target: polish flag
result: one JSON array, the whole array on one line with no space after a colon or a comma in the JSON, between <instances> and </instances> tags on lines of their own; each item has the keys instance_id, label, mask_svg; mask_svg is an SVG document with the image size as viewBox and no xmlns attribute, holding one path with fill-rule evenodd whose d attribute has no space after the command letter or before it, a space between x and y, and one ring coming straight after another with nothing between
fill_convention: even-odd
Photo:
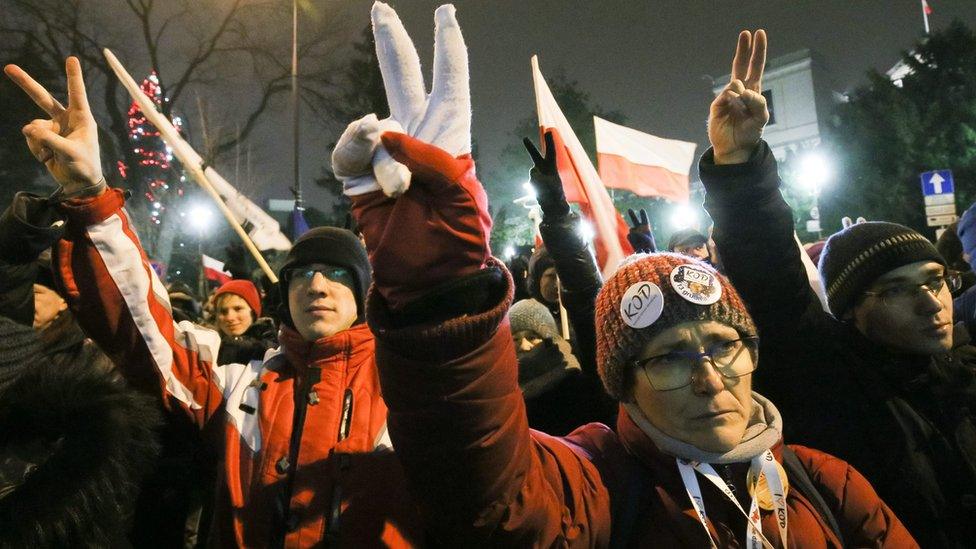
<instances>
[{"instance_id":1,"label":"polish flag","mask_svg":"<svg viewBox=\"0 0 976 549\"><path fill-rule=\"evenodd\" d=\"M225 268L224 263L203 253L202 260L205 278L216 282L221 285L232 279L231 275L225 272Z\"/></svg>"},{"instance_id":2,"label":"polish flag","mask_svg":"<svg viewBox=\"0 0 976 549\"><path fill-rule=\"evenodd\" d=\"M628 190L639 196L664 198L680 204L689 200L689 173L694 160L696 143L661 138L610 122L594 116L597 156L600 177L606 187Z\"/></svg>"},{"instance_id":3,"label":"polish flag","mask_svg":"<svg viewBox=\"0 0 976 549\"><path fill-rule=\"evenodd\" d=\"M537 56L533 56L531 60L539 123L541 136L547 131L553 131L557 155L557 165L567 201L578 203L584 218L593 226L595 234L594 245L598 264L604 276L609 277L616 269L622 259L634 252L627 239L628 227L614 206L597 172L554 98L539 68Z\"/></svg>"}]
</instances>

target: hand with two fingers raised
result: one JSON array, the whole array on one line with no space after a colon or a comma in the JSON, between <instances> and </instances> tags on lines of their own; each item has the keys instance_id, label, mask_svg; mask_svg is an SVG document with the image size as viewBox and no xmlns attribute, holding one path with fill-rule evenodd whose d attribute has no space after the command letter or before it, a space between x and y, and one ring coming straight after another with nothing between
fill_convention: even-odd
<instances>
[{"instance_id":1,"label":"hand with two fingers raised","mask_svg":"<svg viewBox=\"0 0 976 549\"><path fill-rule=\"evenodd\" d=\"M765 99L762 94L762 79L766 58L767 44L765 30L757 30L754 35L748 31L742 31L739 36L731 73L731 81L711 104L708 125L708 134L714 153L715 164L734 164L746 162L761 138L763 129L769 119L769 113Z\"/></svg>"},{"instance_id":2,"label":"hand with two fingers raised","mask_svg":"<svg viewBox=\"0 0 976 549\"><path fill-rule=\"evenodd\" d=\"M40 84L17 65L7 65L4 70L8 77L22 89L51 118L34 120L22 129L31 153L44 164L68 197L100 193L105 187L100 158L96 123L89 107L80 62L73 56L66 59L68 102L67 108L58 101Z\"/></svg>"}]
</instances>

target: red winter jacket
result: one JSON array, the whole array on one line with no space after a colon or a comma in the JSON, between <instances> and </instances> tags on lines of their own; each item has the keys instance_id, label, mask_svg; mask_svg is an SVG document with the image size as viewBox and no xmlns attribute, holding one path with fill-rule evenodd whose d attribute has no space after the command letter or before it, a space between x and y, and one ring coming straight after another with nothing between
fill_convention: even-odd
<instances>
[{"instance_id":1,"label":"red winter jacket","mask_svg":"<svg viewBox=\"0 0 976 549\"><path fill-rule=\"evenodd\" d=\"M309 344L287 327L280 333L281 348L250 364L215 364L220 338L216 332L187 322L173 323L166 292L148 262L124 210L121 190L110 190L98 197L63 204L68 221L64 238L57 247L56 268L73 311L88 334L97 341L133 385L161 396L167 406L187 413L202 429L213 421L222 422L224 435L223 495L219 499L216 520L219 546L264 547L273 544L276 516L283 517L284 490L293 475L288 520L283 522L285 547L340 546L348 547L413 546L420 542L419 519L406 494L403 474L386 433L386 406L381 395L375 365L373 337L365 323ZM305 418L300 436L293 437L293 420L304 407Z\"/></svg>"},{"instance_id":2,"label":"red winter jacket","mask_svg":"<svg viewBox=\"0 0 976 549\"><path fill-rule=\"evenodd\" d=\"M662 454L624 412L619 416L618 435L602 424L590 424L561 439L530 430L517 380L517 365L511 334L505 315L511 300L511 280L499 263L493 263L473 281L478 288L491 287L488 310L443 321L406 325L407 320L390 311L379 294L372 291L366 313L377 337L377 360L389 411L390 432L407 475L428 518L428 529L445 546L541 547L560 546L586 547L625 546L708 548L709 540L694 512L673 458ZM914 540L863 477L840 459L802 447L793 448L837 519L845 540L838 540L804 496L792 488L787 497L790 547L916 547ZM712 533L724 547L745 547L746 520L712 485L702 481L702 491ZM763 533L778 546L779 534L772 512L762 511ZM740 494L744 491L747 464L730 466ZM782 444L772 449L779 459ZM646 486L635 480L647 478Z\"/></svg>"}]
</instances>

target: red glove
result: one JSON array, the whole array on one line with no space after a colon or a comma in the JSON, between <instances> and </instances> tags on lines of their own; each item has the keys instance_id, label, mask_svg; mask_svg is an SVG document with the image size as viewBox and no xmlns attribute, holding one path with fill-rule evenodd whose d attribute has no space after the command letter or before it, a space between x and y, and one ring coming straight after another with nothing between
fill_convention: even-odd
<instances>
[{"instance_id":1,"label":"red glove","mask_svg":"<svg viewBox=\"0 0 976 549\"><path fill-rule=\"evenodd\" d=\"M469 154L455 158L443 150L402 133L387 132L382 135L382 144L393 158L408 167L413 176L409 189L399 198L391 198L378 191L352 197L352 212L360 229L363 233L373 270L373 278L376 288L394 310L421 296L435 286L480 271L490 257L489 238L492 222L488 210L487 195L476 177L474 163Z\"/></svg>"}]
</instances>

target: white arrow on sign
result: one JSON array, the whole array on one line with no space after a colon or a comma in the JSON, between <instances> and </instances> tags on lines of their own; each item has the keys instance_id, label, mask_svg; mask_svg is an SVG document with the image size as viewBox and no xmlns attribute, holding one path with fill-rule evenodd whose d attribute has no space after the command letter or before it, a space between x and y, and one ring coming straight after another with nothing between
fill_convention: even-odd
<instances>
[{"instance_id":1,"label":"white arrow on sign","mask_svg":"<svg viewBox=\"0 0 976 549\"><path fill-rule=\"evenodd\" d=\"M933 186L935 194L942 194L942 185L946 180L937 172L932 175L930 182Z\"/></svg>"}]
</instances>

